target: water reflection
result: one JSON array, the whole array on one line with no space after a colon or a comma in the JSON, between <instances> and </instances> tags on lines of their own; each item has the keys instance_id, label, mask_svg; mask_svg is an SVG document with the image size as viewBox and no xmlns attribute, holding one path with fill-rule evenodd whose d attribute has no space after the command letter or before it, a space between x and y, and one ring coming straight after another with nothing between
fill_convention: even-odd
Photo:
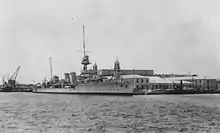
<instances>
[{"instance_id":1,"label":"water reflection","mask_svg":"<svg viewBox=\"0 0 220 133\"><path fill-rule=\"evenodd\" d=\"M91 105L95 104L99 104L106 101L116 101L129 100L133 97L131 96L108 96L104 95L106 96L98 95L75 95L76 97L78 106L82 107L80 108L85 108Z\"/></svg>"}]
</instances>

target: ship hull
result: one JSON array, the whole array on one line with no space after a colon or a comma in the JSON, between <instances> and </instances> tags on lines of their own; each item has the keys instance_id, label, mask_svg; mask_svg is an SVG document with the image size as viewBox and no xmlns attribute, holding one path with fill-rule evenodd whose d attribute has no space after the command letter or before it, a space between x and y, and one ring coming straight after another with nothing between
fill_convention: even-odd
<instances>
[{"instance_id":1,"label":"ship hull","mask_svg":"<svg viewBox=\"0 0 220 133\"><path fill-rule=\"evenodd\" d=\"M114 84L80 84L74 88L37 88L33 89L33 92L36 93L42 93L59 94L80 94L101 95L133 95L133 86L130 84L126 85Z\"/></svg>"},{"instance_id":2,"label":"ship hull","mask_svg":"<svg viewBox=\"0 0 220 133\"><path fill-rule=\"evenodd\" d=\"M106 92L108 93L104 92L100 93L94 92L60 92L54 91L56 92L50 91L39 91L41 92L38 91L33 93L38 93L53 94L67 94L71 95L69 94L74 95L74 94L77 95L116 95L127 96L131 96L134 94L132 93L116 93Z\"/></svg>"},{"instance_id":3,"label":"ship hull","mask_svg":"<svg viewBox=\"0 0 220 133\"><path fill-rule=\"evenodd\" d=\"M9 87L5 88L1 88L0 91L1 92L12 92L12 88L7 88Z\"/></svg>"},{"instance_id":4,"label":"ship hull","mask_svg":"<svg viewBox=\"0 0 220 133\"><path fill-rule=\"evenodd\" d=\"M5 88L0 88L0 92L30 92L33 90L26 88L15 88L7 87Z\"/></svg>"}]
</instances>

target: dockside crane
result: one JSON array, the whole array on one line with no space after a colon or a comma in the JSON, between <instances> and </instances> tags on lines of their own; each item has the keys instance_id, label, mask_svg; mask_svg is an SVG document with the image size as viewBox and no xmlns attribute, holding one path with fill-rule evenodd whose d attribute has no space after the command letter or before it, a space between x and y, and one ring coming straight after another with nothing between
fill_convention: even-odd
<instances>
[{"instance_id":1,"label":"dockside crane","mask_svg":"<svg viewBox=\"0 0 220 133\"><path fill-rule=\"evenodd\" d=\"M8 83L5 82L4 87L9 88L15 88L16 84L16 79L20 68L20 64L15 70L11 76L8 80Z\"/></svg>"},{"instance_id":2,"label":"dockside crane","mask_svg":"<svg viewBox=\"0 0 220 133\"><path fill-rule=\"evenodd\" d=\"M12 75L9 80L16 80L20 67L20 65L19 65Z\"/></svg>"}]
</instances>

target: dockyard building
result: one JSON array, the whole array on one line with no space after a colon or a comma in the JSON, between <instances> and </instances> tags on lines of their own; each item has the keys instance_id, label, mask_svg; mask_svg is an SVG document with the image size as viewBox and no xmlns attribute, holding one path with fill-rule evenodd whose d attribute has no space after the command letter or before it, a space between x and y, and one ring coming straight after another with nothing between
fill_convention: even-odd
<instances>
[{"instance_id":1,"label":"dockyard building","mask_svg":"<svg viewBox=\"0 0 220 133\"><path fill-rule=\"evenodd\" d=\"M181 83L181 80L177 81L169 79L157 77L148 77L150 78L149 83L149 89L153 90L158 89L163 90L170 89L174 89L179 87ZM192 88L192 82L184 81L182 81L183 87L188 88Z\"/></svg>"},{"instance_id":2,"label":"dockyard building","mask_svg":"<svg viewBox=\"0 0 220 133\"><path fill-rule=\"evenodd\" d=\"M182 77L166 78L174 81L178 81L182 80L185 81L192 82L193 86L193 88L194 88L201 91L201 92L204 91L217 91L218 87L218 85L217 78L212 77L208 77L194 76L190 76L186 77Z\"/></svg>"},{"instance_id":3,"label":"dockyard building","mask_svg":"<svg viewBox=\"0 0 220 133\"><path fill-rule=\"evenodd\" d=\"M180 86L181 82L179 81L163 78L156 76L149 76L133 75L121 75L122 78L126 80L134 80L134 87L135 91L145 90L145 91L150 90L161 89L159 90L173 89L178 88ZM188 88L192 88L193 86L192 82L186 81L182 81L182 83L183 87Z\"/></svg>"},{"instance_id":4,"label":"dockyard building","mask_svg":"<svg viewBox=\"0 0 220 133\"><path fill-rule=\"evenodd\" d=\"M153 76L154 74L154 70L140 70L126 69L120 69L120 75L132 75L132 74L144 76ZM114 74L114 70L112 69L103 69L99 70L99 75L108 76L112 76Z\"/></svg>"}]
</instances>

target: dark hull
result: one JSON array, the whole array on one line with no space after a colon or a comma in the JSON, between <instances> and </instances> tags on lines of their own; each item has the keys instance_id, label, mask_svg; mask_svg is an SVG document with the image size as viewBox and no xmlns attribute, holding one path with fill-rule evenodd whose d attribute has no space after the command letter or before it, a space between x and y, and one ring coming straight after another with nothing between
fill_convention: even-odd
<instances>
[{"instance_id":1,"label":"dark hull","mask_svg":"<svg viewBox=\"0 0 220 133\"><path fill-rule=\"evenodd\" d=\"M13 89L11 88L2 88L1 87L0 92L12 92Z\"/></svg>"},{"instance_id":2,"label":"dark hull","mask_svg":"<svg viewBox=\"0 0 220 133\"><path fill-rule=\"evenodd\" d=\"M160 92L150 92L144 95L155 95L170 94L180 95L187 94L219 94L220 92L220 91L199 91L191 90L188 90L184 91L174 91Z\"/></svg>"},{"instance_id":3,"label":"dark hull","mask_svg":"<svg viewBox=\"0 0 220 133\"><path fill-rule=\"evenodd\" d=\"M1 87L0 92L32 92L32 90L31 89L21 88L2 88Z\"/></svg>"}]
</instances>

